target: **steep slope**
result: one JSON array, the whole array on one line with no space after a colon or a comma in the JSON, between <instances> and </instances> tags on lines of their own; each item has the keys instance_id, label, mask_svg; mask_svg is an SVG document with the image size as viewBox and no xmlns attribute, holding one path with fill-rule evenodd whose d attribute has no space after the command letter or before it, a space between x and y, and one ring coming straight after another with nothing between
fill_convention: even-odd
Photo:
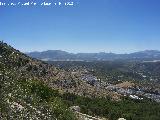
<instances>
[{"instance_id":1,"label":"steep slope","mask_svg":"<svg viewBox=\"0 0 160 120\"><path fill-rule=\"evenodd\" d=\"M41 61L34 60L30 58L2 42L0 42L0 119L3 120L9 119L10 120L31 119L52 120L58 119L61 120L72 120L76 119L76 118L72 112L67 109L67 107L66 103L61 100L58 96L58 92L48 87L44 78L48 76L48 78L49 78L58 72L57 68L51 67L50 67L46 64L39 62Z\"/></svg>"}]
</instances>

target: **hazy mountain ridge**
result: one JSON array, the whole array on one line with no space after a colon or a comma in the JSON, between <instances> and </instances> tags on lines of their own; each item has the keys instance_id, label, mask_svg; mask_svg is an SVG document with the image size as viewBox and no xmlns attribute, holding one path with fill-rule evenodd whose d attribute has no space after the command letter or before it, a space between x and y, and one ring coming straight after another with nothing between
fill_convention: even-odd
<instances>
[{"instance_id":1,"label":"hazy mountain ridge","mask_svg":"<svg viewBox=\"0 0 160 120\"><path fill-rule=\"evenodd\" d=\"M57 60L72 61L72 60L79 61L85 61L102 60L133 60L160 60L160 51L156 50L148 50L136 52L128 54L124 54L108 53L103 52L97 53L78 53L76 54L63 51L59 50L47 50L49 51L37 52L30 52L26 54L30 56L32 56L31 57L47 61L53 61Z\"/></svg>"}]
</instances>

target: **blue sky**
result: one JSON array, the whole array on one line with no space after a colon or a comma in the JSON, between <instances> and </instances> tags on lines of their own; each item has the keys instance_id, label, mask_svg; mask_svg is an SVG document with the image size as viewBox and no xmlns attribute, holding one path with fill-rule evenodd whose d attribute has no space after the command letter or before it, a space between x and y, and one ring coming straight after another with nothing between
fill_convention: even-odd
<instances>
[{"instance_id":1,"label":"blue sky","mask_svg":"<svg viewBox=\"0 0 160 120\"><path fill-rule=\"evenodd\" d=\"M150 49L160 50L160 0L68 0L76 2L75 6L56 6L48 7L36 6L22 7L0 6L0 40L3 40L23 52L33 51L54 50L63 50L74 53L81 52L104 52L127 53L143 50ZM9 2L6 0L0 0L0 1L5 2ZM67 1L67 0L59 0L62 2ZM13 2L17 2L17 0L12 0ZM57 0L49 0L52 1L59 1ZM23 1L25 0L18 0Z\"/></svg>"}]
</instances>

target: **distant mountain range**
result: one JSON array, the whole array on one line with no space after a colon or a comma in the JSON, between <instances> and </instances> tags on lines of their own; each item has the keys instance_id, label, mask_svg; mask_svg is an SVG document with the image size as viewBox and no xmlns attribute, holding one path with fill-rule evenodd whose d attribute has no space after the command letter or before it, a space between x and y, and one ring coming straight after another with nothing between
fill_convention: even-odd
<instances>
[{"instance_id":1,"label":"distant mountain range","mask_svg":"<svg viewBox=\"0 0 160 120\"><path fill-rule=\"evenodd\" d=\"M26 54L30 56L31 57L36 58L45 61L92 61L96 60L100 61L113 60L160 60L160 51L156 50L148 50L137 52L132 53L128 54L123 54L107 53L103 52L97 53L76 53L78 54L70 53L65 51L57 50L46 50L48 51L38 52L30 52Z\"/></svg>"}]
</instances>

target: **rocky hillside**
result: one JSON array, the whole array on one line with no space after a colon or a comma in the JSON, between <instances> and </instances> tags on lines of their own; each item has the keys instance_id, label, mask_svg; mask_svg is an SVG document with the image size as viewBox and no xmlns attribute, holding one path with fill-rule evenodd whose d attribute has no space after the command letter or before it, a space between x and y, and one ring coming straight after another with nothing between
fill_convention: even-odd
<instances>
[{"instance_id":1,"label":"rocky hillside","mask_svg":"<svg viewBox=\"0 0 160 120\"><path fill-rule=\"evenodd\" d=\"M7 120L5 119L12 120L32 119L37 120L51 120L55 119L66 120L75 120L76 118L73 113L69 110L65 102L64 102L57 96L58 92L50 88L45 84L47 80L51 80L51 78L55 78L57 73L61 71L54 67L51 67L48 65L39 61L33 59L7 45L6 43L0 42L0 97L0 119L3 120Z\"/></svg>"}]
</instances>

